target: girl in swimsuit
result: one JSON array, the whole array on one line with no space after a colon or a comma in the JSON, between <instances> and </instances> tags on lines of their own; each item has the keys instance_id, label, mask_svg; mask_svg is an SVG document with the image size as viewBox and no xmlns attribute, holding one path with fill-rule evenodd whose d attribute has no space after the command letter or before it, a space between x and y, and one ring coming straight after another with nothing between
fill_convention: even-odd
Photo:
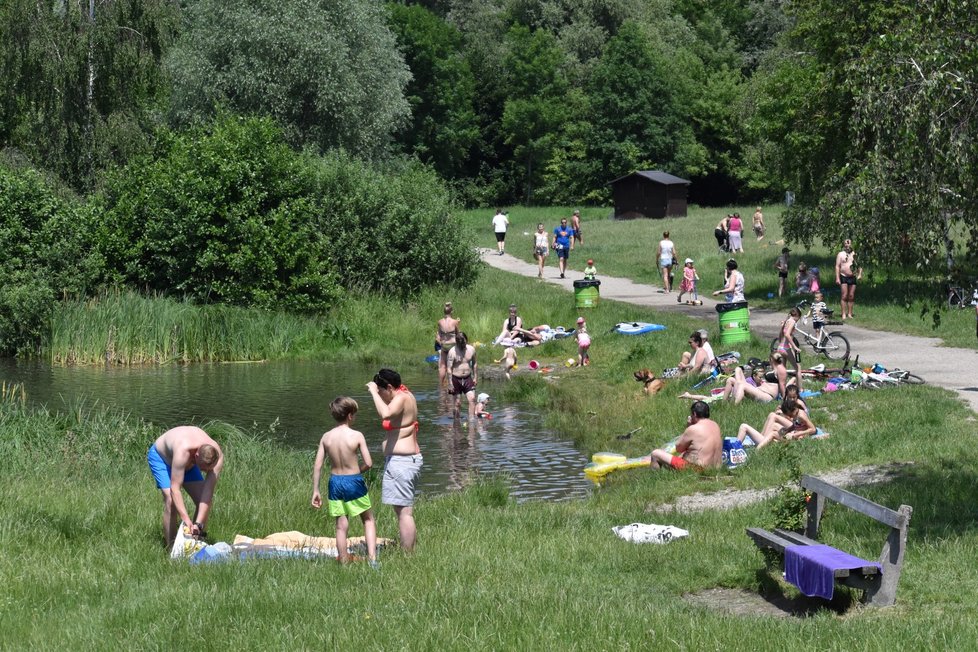
<instances>
[{"instance_id":1,"label":"girl in swimsuit","mask_svg":"<svg viewBox=\"0 0 978 652\"><path fill-rule=\"evenodd\" d=\"M444 303L444 317L437 322L436 333L437 341L440 347L438 368L440 385L444 385L447 375L447 359L448 351L455 346L456 336L460 320L453 318L453 307L451 302Z\"/></svg>"}]
</instances>

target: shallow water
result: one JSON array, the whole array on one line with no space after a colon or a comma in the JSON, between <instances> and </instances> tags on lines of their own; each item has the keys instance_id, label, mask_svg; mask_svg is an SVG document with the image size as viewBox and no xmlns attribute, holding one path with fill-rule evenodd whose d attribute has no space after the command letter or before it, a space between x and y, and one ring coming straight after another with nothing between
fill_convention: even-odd
<instances>
[{"instance_id":1,"label":"shallow water","mask_svg":"<svg viewBox=\"0 0 978 652\"><path fill-rule=\"evenodd\" d=\"M347 394L357 399L361 409L355 426L364 432L377 463L384 435L365 384L378 369L355 364L331 365L308 362L283 362L252 364L211 364L129 368L57 367L0 359L0 379L24 384L30 401L59 411L82 400L121 410L165 428L217 419L243 427L267 428L275 423L274 436L290 447L313 451L322 433L333 425L327 406L336 395ZM462 425L451 418L451 398L437 388L437 374L433 368L405 371L403 381L416 394L419 409L420 441L425 462L420 481L421 492L430 495L462 488L475 474L506 473L510 478L511 494L518 500L536 499L557 500L587 496L591 485L582 472L587 457L543 426L543 417L524 405L489 403L493 418ZM479 389L493 394L492 385L486 384Z\"/></svg>"}]
</instances>

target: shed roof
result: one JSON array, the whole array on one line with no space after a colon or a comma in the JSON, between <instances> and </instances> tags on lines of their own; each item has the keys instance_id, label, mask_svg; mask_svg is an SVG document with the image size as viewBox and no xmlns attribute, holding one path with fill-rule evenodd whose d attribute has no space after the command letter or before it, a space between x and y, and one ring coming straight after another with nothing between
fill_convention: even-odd
<instances>
[{"instance_id":1,"label":"shed roof","mask_svg":"<svg viewBox=\"0 0 978 652\"><path fill-rule=\"evenodd\" d=\"M646 170L644 171L637 171L610 181L607 185L612 185L624 179L637 175L663 185L677 185L682 184L689 185L691 182L659 170Z\"/></svg>"}]
</instances>

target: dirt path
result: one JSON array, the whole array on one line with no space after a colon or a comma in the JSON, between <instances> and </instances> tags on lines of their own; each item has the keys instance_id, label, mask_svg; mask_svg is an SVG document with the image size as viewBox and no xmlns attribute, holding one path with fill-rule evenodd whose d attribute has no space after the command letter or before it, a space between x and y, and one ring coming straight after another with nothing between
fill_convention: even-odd
<instances>
[{"instance_id":1,"label":"dirt path","mask_svg":"<svg viewBox=\"0 0 978 652\"><path fill-rule=\"evenodd\" d=\"M969 404L972 410L978 412L978 351L941 346L941 340L865 329L848 324L839 327L850 341L853 356L858 355L862 363L878 362L886 366L906 369L924 378L928 383L951 390ZM666 294L660 292L661 287L635 283L628 279L600 275L600 296L604 298L664 310L680 312L704 320L704 326L716 333L717 315L715 311L716 301L703 297L703 305L695 307L676 303L676 293ZM535 278L538 270L536 264L523 261L508 254L500 256L484 248L480 251L484 262L493 267L509 272ZM751 309L751 331L762 339L775 337L785 314L767 310ZM553 284L573 292L573 281L579 276L579 272L570 273L574 278L560 279L555 266L546 268L542 282Z\"/></svg>"}]
</instances>

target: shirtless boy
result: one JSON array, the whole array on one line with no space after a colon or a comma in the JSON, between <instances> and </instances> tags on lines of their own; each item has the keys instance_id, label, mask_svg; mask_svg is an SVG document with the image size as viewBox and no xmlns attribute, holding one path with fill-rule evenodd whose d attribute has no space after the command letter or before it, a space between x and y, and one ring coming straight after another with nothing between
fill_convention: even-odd
<instances>
[{"instance_id":1,"label":"shirtless boy","mask_svg":"<svg viewBox=\"0 0 978 652\"><path fill-rule=\"evenodd\" d=\"M341 396L331 401L330 412L338 425L323 435L318 448L313 471L313 491L311 503L314 508L321 509L320 479L325 458L328 457L331 469L328 487L328 513L336 519L336 538L338 559L342 564L350 561L347 537L350 517L360 516L363 522L370 566L376 567L376 528L368 489L362 474L372 467L372 459L363 434L351 427L358 411L358 403L350 397Z\"/></svg>"},{"instance_id":2,"label":"shirtless boy","mask_svg":"<svg viewBox=\"0 0 978 652\"><path fill-rule=\"evenodd\" d=\"M401 382L401 377L395 370L381 369L367 385L377 411L382 420L382 427L387 433L383 447L385 462L382 489L382 503L392 505L398 520L401 548L408 552L413 550L416 540L416 529L413 512L417 481L423 462L418 440L419 423L416 398Z\"/></svg>"},{"instance_id":3,"label":"shirtless boy","mask_svg":"<svg viewBox=\"0 0 978 652\"><path fill-rule=\"evenodd\" d=\"M676 444L676 456L662 449L654 449L650 455L651 468L657 470L664 465L677 470L688 468L701 469L719 467L722 459L723 438L718 424L710 419L710 406L702 401L695 401L691 406L690 414L687 420L688 426Z\"/></svg>"},{"instance_id":4,"label":"shirtless boy","mask_svg":"<svg viewBox=\"0 0 978 652\"><path fill-rule=\"evenodd\" d=\"M470 420L475 417L475 389L478 381L477 370L476 352L474 347L467 344L467 337L465 333L459 333L456 338L456 346L449 351L448 358L448 363L451 373L451 393L455 395L454 415L458 416L460 412L460 403L463 395L468 399L468 416Z\"/></svg>"},{"instance_id":5,"label":"shirtless boy","mask_svg":"<svg viewBox=\"0 0 978 652\"><path fill-rule=\"evenodd\" d=\"M856 284L862 277L862 269L855 264L855 254L853 250L851 239L845 239L843 249L837 254L835 267L836 281L841 290L841 311L843 320L852 319Z\"/></svg>"},{"instance_id":6,"label":"shirtless boy","mask_svg":"<svg viewBox=\"0 0 978 652\"><path fill-rule=\"evenodd\" d=\"M148 449L147 460L157 487L161 491L163 502L162 524L167 548L172 547L179 523L185 526L193 537L204 536L214 492L225 460L220 446L202 429L192 426L179 426L164 432ZM193 518L189 517L180 488L185 488L197 507Z\"/></svg>"}]
</instances>

